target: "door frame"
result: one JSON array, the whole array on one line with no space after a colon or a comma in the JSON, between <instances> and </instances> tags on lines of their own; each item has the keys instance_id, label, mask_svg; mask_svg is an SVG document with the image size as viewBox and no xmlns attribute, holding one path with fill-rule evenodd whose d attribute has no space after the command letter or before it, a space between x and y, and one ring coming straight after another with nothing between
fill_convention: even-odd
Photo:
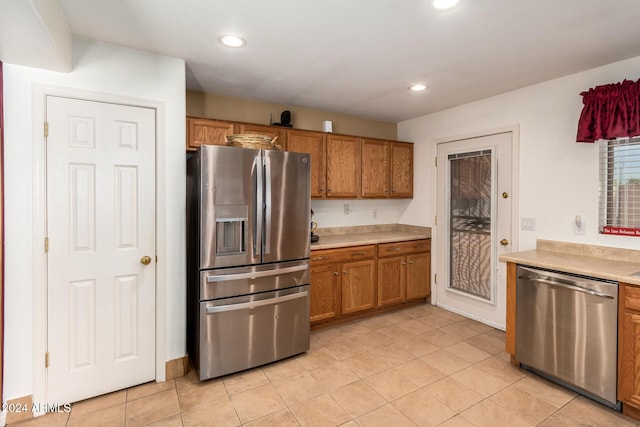
<instances>
[{"instance_id":1,"label":"door frame","mask_svg":"<svg viewBox=\"0 0 640 427\"><path fill-rule=\"evenodd\" d=\"M512 198L511 221L511 252L517 252L519 245L519 150L520 141L519 129L519 124L514 125L461 134L435 139L432 146L432 157L437 160L438 148L438 144L448 143L457 141L484 137L504 133L511 133L511 161L512 167L511 184ZM438 212L437 198L438 190L438 184L437 180L438 170L435 166L432 173L432 210L431 214L434 219L433 223L435 227L441 226L445 223L441 221L439 226L434 222ZM432 273L432 281L431 304L437 305L437 285L436 280L437 274L436 267ZM438 251L433 251L433 256L432 265L438 266L439 257L445 256L448 254L438 254ZM432 231L432 247L438 248L437 233ZM469 316L469 314L459 312L454 309L447 307L448 310ZM482 320L475 317L474 320Z\"/></svg>"},{"instance_id":2,"label":"door frame","mask_svg":"<svg viewBox=\"0 0 640 427\"><path fill-rule=\"evenodd\" d=\"M46 383L46 371L44 360L47 344L47 257L43 250L46 226L46 155L43 125L46 117L46 96L55 96L155 109L155 134L156 138L155 169L155 212L156 217L155 244L157 259L155 266L156 270L155 297L155 381L161 382L166 380L166 279L167 275L166 230L166 217L160 208L166 204L165 191L159 191L166 181L165 155L166 149L166 103L151 100L98 92L44 85L33 85L33 121L32 125L33 143L33 167L34 175L32 207L33 234L32 247L33 297L33 331L34 339L33 350L33 402L47 402Z\"/></svg>"}]
</instances>

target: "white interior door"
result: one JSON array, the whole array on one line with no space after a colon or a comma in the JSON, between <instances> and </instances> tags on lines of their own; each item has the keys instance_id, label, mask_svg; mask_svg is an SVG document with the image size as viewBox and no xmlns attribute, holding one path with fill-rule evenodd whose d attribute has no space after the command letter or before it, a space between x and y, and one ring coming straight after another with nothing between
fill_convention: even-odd
<instances>
[{"instance_id":1,"label":"white interior door","mask_svg":"<svg viewBox=\"0 0 640 427\"><path fill-rule=\"evenodd\" d=\"M506 132L486 136L438 144L437 149L437 209L436 248L436 304L501 329L505 329L506 317L506 266L498 261L499 255L510 251L511 240L512 180L512 132Z\"/></svg>"},{"instance_id":2,"label":"white interior door","mask_svg":"<svg viewBox=\"0 0 640 427\"><path fill-rule=\"evenodd\" d=\"M47 370L47 402L68 403L153 380L155 374L155 109L48 96L46 103L48 130L46 153L47 165L47 230L48 242L47 265L47 348L49 363Z\"/></svg>"}]
</instances>

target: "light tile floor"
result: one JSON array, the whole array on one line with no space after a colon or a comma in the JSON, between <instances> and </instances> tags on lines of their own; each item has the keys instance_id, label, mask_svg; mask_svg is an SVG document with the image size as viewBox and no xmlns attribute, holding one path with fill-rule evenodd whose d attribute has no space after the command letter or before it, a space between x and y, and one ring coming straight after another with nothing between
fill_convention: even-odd
<instances>
[{"instance_id":1,"label":"light tile floor","mask_svg":"<svg viewBox=\"0 0 640 427\"><path fill-rule=\"evenodd\" d=\"M430 305L425 305L312 333L311 348L306 354L224 378L198 382L193 372L184 377L162 383L150 383L74 404L70 413L51 414L18 424L24 426L245 426L463 426L639 426L637 422L603 406L512 366L504 349L504 333L482 324Z\"/></svg>"}]
</instances>

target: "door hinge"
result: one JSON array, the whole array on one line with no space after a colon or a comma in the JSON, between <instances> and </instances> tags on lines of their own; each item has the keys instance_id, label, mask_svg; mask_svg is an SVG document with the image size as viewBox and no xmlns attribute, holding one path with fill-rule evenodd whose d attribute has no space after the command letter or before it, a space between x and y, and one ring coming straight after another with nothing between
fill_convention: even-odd
<instances>
[{"instance_id":1,"label":"door hinge","mask_svg":"<svg viewBox=\"0 0 640 427\"><path fill-rule=\"evenodd\" d=\"M435 163L435 167L439 166L438 165L438 159L436 156L434 159Z\"/></svg>"},{"instance_id":2,"label":"door hinge","mask_svg":"<svg viewBox=\"0 0 640 427\"><path fill-rule=\"evenodd\" d=\"M44 137L48 137L49 131L49 129L48 122L44 122Z\"/></svg>"},{"instance_id":3,"label":"door hinge","mask_svg":"<svg viewBox=\"0 0 640 427\"><path fill-rule=\"evenodd\" d=\"M436 285L437 283L437 272L434 276L434 281Z\"/></svg>"},{"instance_id":4,"label":"door hinge","mask_svg":"<svg viewBox=\"0 0 640 427\"><path fill-rule=\"evenodd\" d=\"M45 253L47 253L49 249L49 241L48 237L45 237L44 244L44 249Z\"/></svg>"},{"instance_id":5,"label":"door hinge","mask_svg":"<svg viewBox=\"0 0 640 427\"><path fill-rule=\"evenodd\" d=\"M436 214L435 219L435 224L437 227L438 223L438 217Z\"/></svg>"},{"instance_id":6,"label":"door hinge","mask_svg":"<svg viewBox=\"0 0 640 427\"><path fill-rule=\"evenodd\" d=\"M46 352L45 355L45 368L48 368L49 366L49 352Z\"/></svg>"}]
</instances>

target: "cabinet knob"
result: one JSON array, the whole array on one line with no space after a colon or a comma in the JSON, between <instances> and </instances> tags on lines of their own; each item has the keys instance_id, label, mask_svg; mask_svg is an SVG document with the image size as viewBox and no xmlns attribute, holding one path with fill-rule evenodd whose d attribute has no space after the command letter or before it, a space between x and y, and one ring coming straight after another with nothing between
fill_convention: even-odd
<instances>
[{"instance_id":1,"label":"cabinet knob","mask_svg":"<svg viewBox=\"0 0 640 427\"><path fill-rule=\"evenodd\" d=\"M345 274L346 276L347 272L346 270L342 272L344 273L342 274Z\"/></svg>"},{"instance_id":2,"label":"cabinet knob","mask_svg":"<svg viewBox=\"0 0 640 427\"><path fill-rule=\"evenodd\" d=\"M384 189L384 193L388 193L388 189Z\"/></svg>"},{"instance_id":3,"label":"cabinet knob","mask_svg":"<svg viewBox=\"0 0 640 427\"><path fill-rule=\"evenodd\" d=\"M402 265L406 265L406 262L402 262Z\"/></svg>"},{"instance_id":4,"label":"cabinet knob","mask_svg":"<svg viewBox=\"0 0 640 427\"><path fill-rule=\"evenodd\" d=\"M336 275L340 274L336 271L334 273L334 275L338 276Z\"/></svg>"},{"instance_id":5,"label":"cabinet knob","mask_svg":"<svg viewBox=\"0 0 640 427\"><path fill-rule=\"evenodd\" d=\"M324 190L324 189L322 186L320 189L319 187L319 192L323 192Z\"/></svg>"},{"instance_id":6,"label":"cabinet knob","mask_svg":"<svg viewBox=\"0 0 640 427\"><path fill-rule=\"evenodd\" d=\"M413 264L413 261L409 261L409 264Z\"/></svg>"},{"instance_id":7,"label":"cabinet knob","mask_svg":"<svg viewBox=\"0 0 640 427\"><path fill-rule=\"evenodd\" d=\"M330 188L329 187L327 191L330 192L333 190Z\"/></svg>"}]
</instances>

